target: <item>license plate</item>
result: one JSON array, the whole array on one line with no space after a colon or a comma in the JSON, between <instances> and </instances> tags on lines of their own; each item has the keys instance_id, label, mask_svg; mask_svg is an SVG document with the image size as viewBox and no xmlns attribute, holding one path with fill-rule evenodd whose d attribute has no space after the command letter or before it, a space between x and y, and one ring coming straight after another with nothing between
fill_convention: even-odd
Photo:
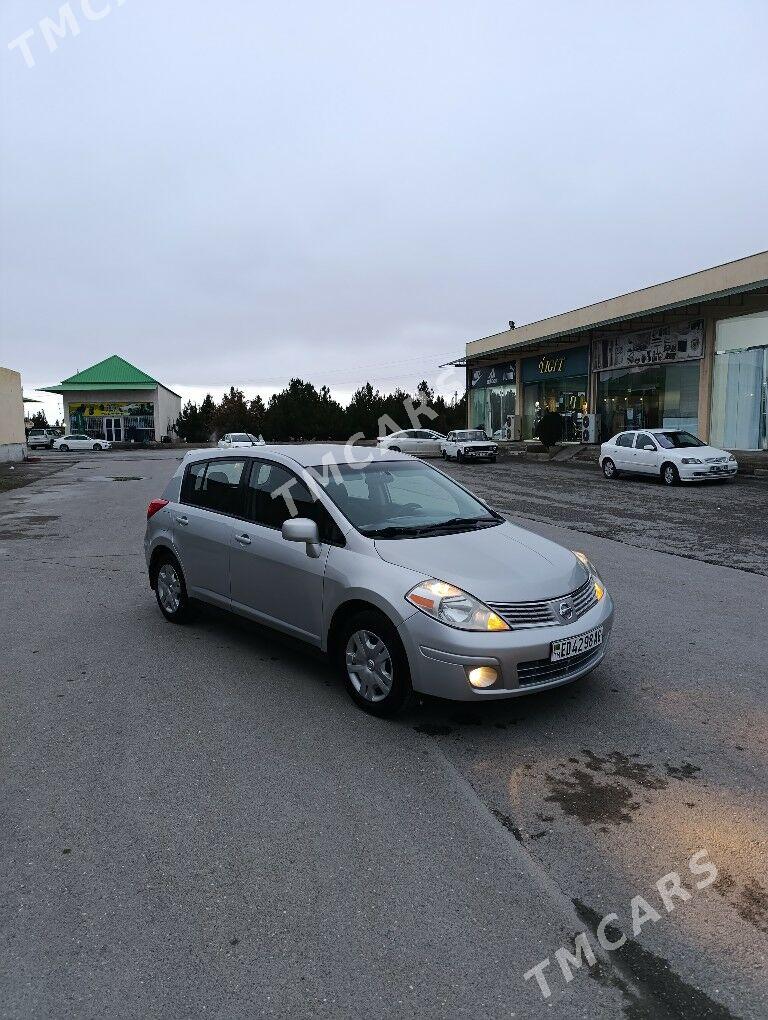
<instances>
[{"instance_id":1,"label":"license plate","mask_svg":"<svg viewBox=\"0 0 768 1020\"><path fill-rule=\"evenodd\" d=\"M559 661L580 655L597 647L603 643L603 627L601 626L583 633L552 642L551 653L551 661Z\"/></svg>"},{"instance_id":2,"label":"license plate","mask_svg":"<svg viewBox=\"0 0 768 1020\"><path fill-rule=\"evenodd\" d=\"M710 471L714 473L723 473L728 471L727 467L714 466L710 468Z\"/></svg>"}]
</instances>

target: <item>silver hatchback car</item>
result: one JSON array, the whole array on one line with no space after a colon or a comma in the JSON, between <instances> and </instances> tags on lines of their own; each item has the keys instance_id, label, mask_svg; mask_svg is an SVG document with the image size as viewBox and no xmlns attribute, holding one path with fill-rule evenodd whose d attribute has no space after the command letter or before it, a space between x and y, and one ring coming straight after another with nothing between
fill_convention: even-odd
<instances>
[{"instance_id":1,"label":"silver hatchback car","mask_svg":"<svg viewBox=\"0 0 768 1020\"><path fill-rule=\"evenodd\" d=\"M210 603L302 639L326 652L337 665L351 698L362 708L376 715L394 715L413 691L449 699L477 702L518 696L572 682L593 670L604 656L613 618L613 604L594 566L583 556L513 525L442 471L405 454L356 446L304 445L236 450L201 450L186 455L160 498L149 503L145 547L150 582L164 617L176 623L188 620L191 600Z\"/></svg>"}]
</instances>

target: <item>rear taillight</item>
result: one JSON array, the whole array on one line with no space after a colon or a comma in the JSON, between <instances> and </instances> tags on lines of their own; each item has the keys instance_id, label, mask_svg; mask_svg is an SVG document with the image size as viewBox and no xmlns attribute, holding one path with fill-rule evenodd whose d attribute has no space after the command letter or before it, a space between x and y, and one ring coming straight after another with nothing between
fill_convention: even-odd
<instances>
[{"instance_id":1,"label":"rear taillight","mask_svg":"<svg viewBox=\"0 0 768 1020\"><path fill-rule=\"evenodd\" d=\"M169 500L159 499L153 499L149 504L147 510L147 521L156 513L168 505Z\"/></svg>"}]
</instances>

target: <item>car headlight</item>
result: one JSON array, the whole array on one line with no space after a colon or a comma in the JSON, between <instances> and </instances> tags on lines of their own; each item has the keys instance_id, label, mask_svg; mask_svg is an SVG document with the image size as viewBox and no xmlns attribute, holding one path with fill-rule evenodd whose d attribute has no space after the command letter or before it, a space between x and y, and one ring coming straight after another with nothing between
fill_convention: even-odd
<instances>
[{"instance_id":1,"label":"car headlight","mask_svg":"<svg viewBox=\"0 0 768 1020\"><path fill-rule=\"evenodd\" d=\"M728 461L735 462L736 460L735 456L732 454L730 454L728 458Z\"/></svg>"},{"instance_id":2,"label":"car headlight","mask_svg":"<svg viewBox=\"0 0 768 1020\"><path fill-rule=\"evenodd\" d=\"M595 594L597 601L602 600L606 591L605 586L594 565L584 553L580 551L573 550L574 554L577 558L587 570L592 581Z\"/></svg>"},{"instance_id":3,"label":"car headlight","mask_svg":"<svg viewBox=\"0 0 768 1020\"><path fill-rule=\"evenodd\" d=\"M682 457L682 464L701 464L703 463L701 459L694 457Z\"/></svg>"},{"instance_id":4,"label":"car headlight","mask_svg":"<svg viewBox=\"0 0 768 1020\"><path fill-rule=\"evenodd\" d=\"M510 629L504 620L483 603L464 591L446 582L436 579L429 579L418 584L406 594L406 600L422 612L443 623L454 628L471 631L505 631Z\"/></svg>"}]
</instances>

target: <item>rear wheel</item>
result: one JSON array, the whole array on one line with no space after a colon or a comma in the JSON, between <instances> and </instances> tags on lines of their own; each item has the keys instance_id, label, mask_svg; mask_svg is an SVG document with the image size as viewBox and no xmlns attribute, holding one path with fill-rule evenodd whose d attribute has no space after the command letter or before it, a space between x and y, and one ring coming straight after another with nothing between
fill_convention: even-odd
<instances>
[{"instance_id":1,"label":"rear wheel","mask_svg":"<svg viewBox=\"0 0 768 1020\"><path fill-rule=\"evenodd\" d=\"M59 449L60 451L67 452L69 451L69 446L65 444L60 444Z\"/></svg>"},{"instance_id":2,"label":"rear wheel","mask_svg":"<svg viewBox=\"0 0 768 1020\"><path fill-rule=\"evenodd\" d=\"M605 458L602 466L603 474L607 479L612 480L618 477L619 473L613 461L609 458Z\"/></svg>"},{"instance_id":3,"label":"rear wheel","mask_svg":"<svg viewBox=\"0 0 768 1020\"><path fill-rule=\"evenodd\" d=\"M664 484L668 486L674 486L678 484L680 480L677 468L672 463L665 463L661 470L661 477Z\"/></svg>"},{"instance_id":4,"label":"rear wheel","mask_svg":"<svg viewBox=\"0 0 768 1020\"><path fill-rule=\"evenodd\" d=\"M401 449L397 446L391 446L389 449L394 452L401 452Z\"/></svg>"},{"instance_id":5,"label":"rear wheel","mask_svg":"<svg viewBox=\"0 0 768 1020\"><path fill-rule=\"evenodd\" d=\"M350 619L343 628L337 644L336 658L348 693L356 705L368 713L382 717L393 716L401 710L411 691L410 673L405 652L393 625L382 613L373 610L361 612Z\"/></svg>"},{"instance_id":6,"label":"rear wheel","mask_svg":"<svg viewBox=\"0 0 768 1020\"><path fill-rule=\"evenodd\" d=\"M158 605L165 618L170 622L179 624L187 622L190 616L190 604L182 570L176 559L169 554L163 557L158 563L154 586Z\"/></svg>"}]
</instances>

